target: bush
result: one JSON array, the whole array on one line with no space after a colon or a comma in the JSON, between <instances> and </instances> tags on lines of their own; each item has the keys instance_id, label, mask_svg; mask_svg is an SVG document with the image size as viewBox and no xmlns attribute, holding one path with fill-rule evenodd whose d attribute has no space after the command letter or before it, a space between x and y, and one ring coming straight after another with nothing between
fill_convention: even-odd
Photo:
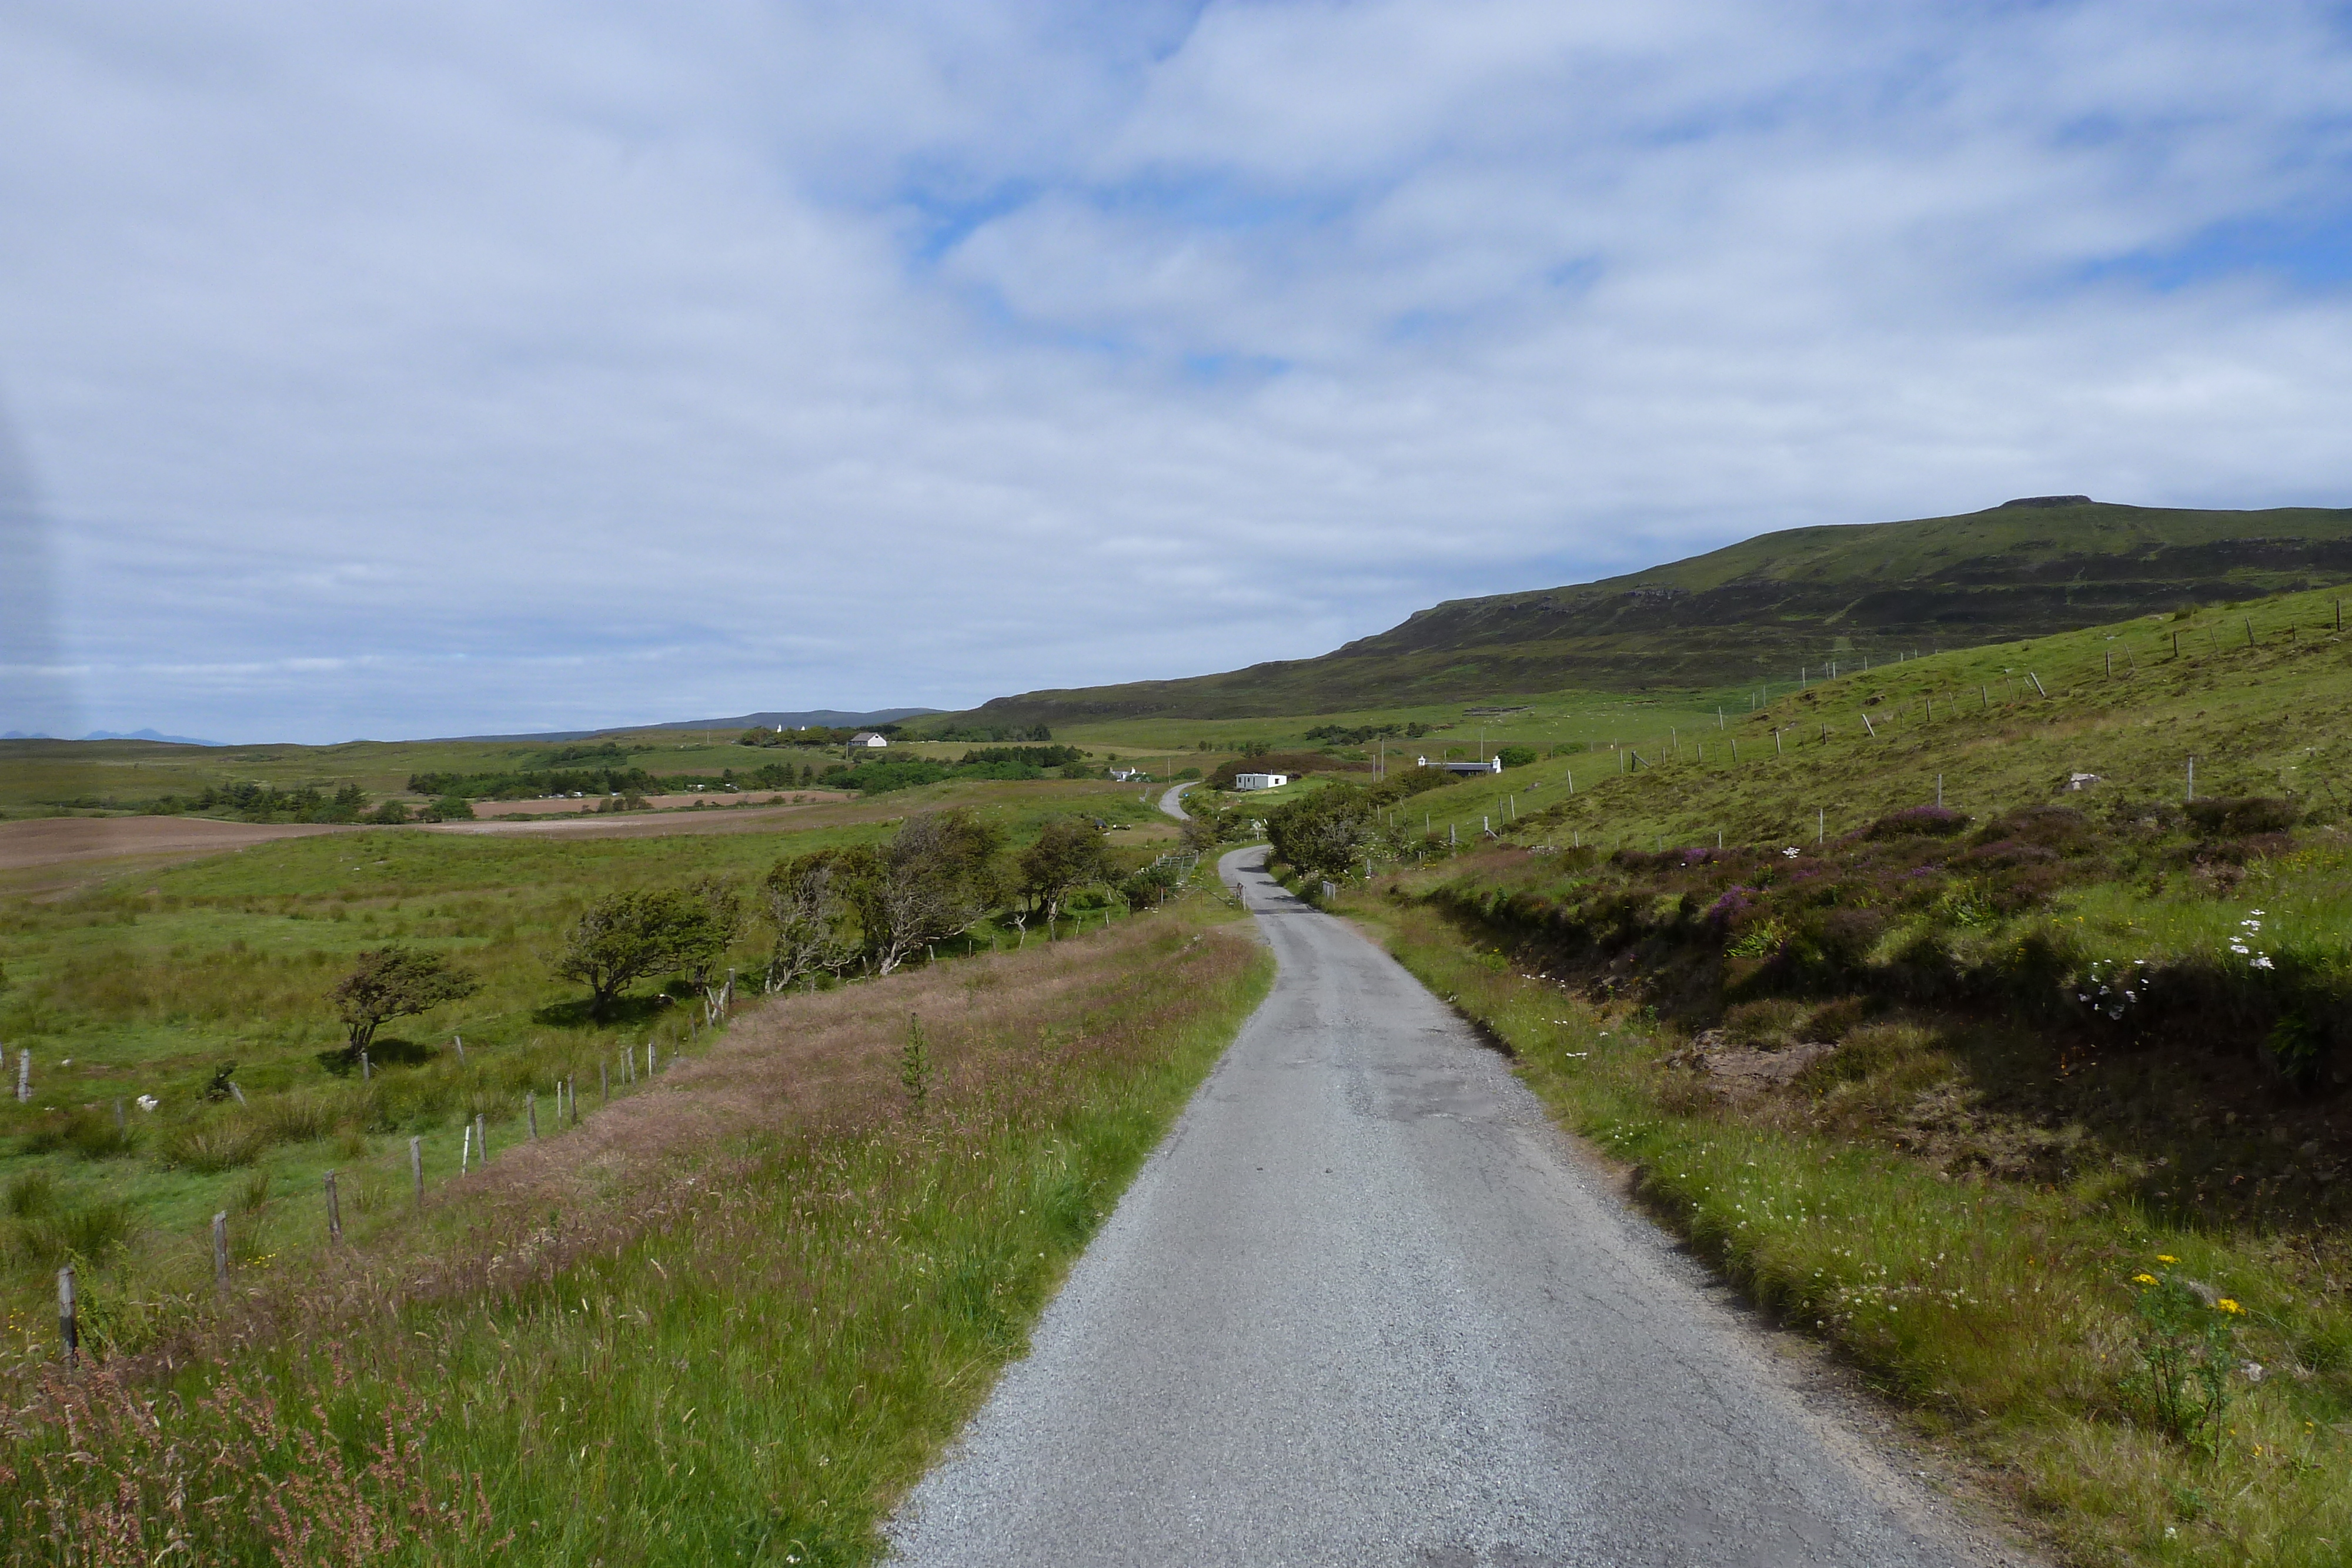
<instances>
[{"instance_id":1,"label":"bush","mask_svg":"<svg viewBox=\"0 0 2352 1568\"><path fill-rule=\"evenodd\" d=\"M1527 766L1538 761L1538 753L1532 747L1520 746L1500 747L1496 756L1505 768Z\"/></svg>"},{"instance_id":2,"label":"bush","mask_svg":"<svg viewBox=\"0 0 2352 1568\"><path fill-rule=\"evenodd\" d=\"M2301 813L2293 801L2267 797L2238 798L2212 798L2188 801L2183 809L2189 819L2205 832L2233 835L2281 832L2294 826Z\"/></svg>"},{"instance_id":3,"label":"bush","mask_svg":"<svg viewBox=\"0 0 2352 1568\"><path fill-rule=\"evenodd\" d=\"M1938 806L1924 805L1900 810L1879 819L1865 829L1863 837L1873 841L1911 837L1951 837L1965 831L1973 820L1968 815Z\"/></svg>"}]
</instances>

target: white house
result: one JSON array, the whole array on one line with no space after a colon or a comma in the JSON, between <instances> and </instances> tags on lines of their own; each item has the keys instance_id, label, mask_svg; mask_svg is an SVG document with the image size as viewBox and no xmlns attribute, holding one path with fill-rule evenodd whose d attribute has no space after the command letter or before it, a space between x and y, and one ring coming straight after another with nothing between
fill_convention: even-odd
<instances>
[{"instance_id":1,"label":"white house","mask_svg":"<svg viewBox=\"0 0 2352 1568\"><path fill-rule=\"evenodd\" d=\"M853 747L884 748L888 745L887 737L878 733L871 731L862 731L854 735L848 743Z\"/></svg>"},{"instance_id":2,"label":"white house","mask_svg":"<svg viewBox=\"0 0 2352 1568\"><path fill-rule=\"evenodd\" d=\"M1275 789L1286 786L1290 780L1290 775L1284 773L1256 772L1236 773L1234 788L1237 791L1244 791Z\"/></svg>"},{"instance_id":3,"label":"white house","mask_svg":"<svg viewBox=\"0 0 2352 1568\"><path fill-rule=\"evenodd\" d=\"M1498 774L1504 769L1498 757L1475 761L1453 760L1436 764L1447 771L1459 775ZM1426 756L1417 758L1418 765L1425 768L1433 766Z\"/></svg>"},{"instance_id":4,"label":"white house","mask_svg":"<svg viewBox=\"0 0 2352 1568\"><path fill-rule=\"evenodd\" d=\"M1124 782L1144 779L1148 777L1144 769L1138 768L1112 768L1109 775L1114 780Z\"/></svg>"}]
</instances>

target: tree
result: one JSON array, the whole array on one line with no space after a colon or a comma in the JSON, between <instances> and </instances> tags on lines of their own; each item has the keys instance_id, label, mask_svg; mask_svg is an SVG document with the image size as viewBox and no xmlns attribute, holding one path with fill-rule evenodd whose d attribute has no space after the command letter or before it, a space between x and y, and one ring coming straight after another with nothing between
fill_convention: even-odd
<instances>
[{"instance_id":1,"label":"tree","mask_svg":"<svg viewBox=\"0 0 2352 1568\"><path fill-rule=\"evenodd\" d=\"M879 974L890 974L918 947L962 934L1004 900L997 860L1002 841L1000 831L960 809L912 817L879 852L861 847L843 854L867 952Z\"/></svg>"},{"instance_id":2,"label":"tree","mask_svg":"<svg viewBox=\"0 0 2352 1568\"><path fill-rule=\"evenodd\" d=\"M715 876L704 875L689 885L685 894L693 906L688 921L691 928L682 933L681 960L690 981L704 994L707 1022L714 1022L726 1004L726 989L718 983L717 968L737 939L743 921L742 896L734 887Z\"/></svg>"},{"instance_id":3,"label":"tree","mask_svg":"<svg viewBox=\"0 0 2352 1568\"><path fill-rule=\"evenodd\" d=\"M420 1014L438 1005L472 995L479 988L478 979L469 971L453 965L439 954L394 946L362 953L354 967L335 987L331 996L349 1032L347 1054L354 1059L370 1046L378 1028L393 1018Z\"/></svg>"},{"instance_id":4,"label":"tree","mask_svg":"<svg viewBox=\"0 0 2352 1568\"><path fill-rule=\"evenodd\" d=\"M856 961L860 950L856 933L856 911L850 896L851 875L841 852L824 849L776 863L762 882L761 891L774 936L762 988L771 994L778 993L806 975L840 972Z\"/></svg>"},{"instance_id":5,"label":"tree","mask_svg":"<svg viewBox=\"0 0 2352 1568\"><path fill-rule=\"evenodd\" d=\"M1374 810L1368 792L1356 785L1334 785L1280 806L1266 814L1265 831L1276 856L1298 871L1337 875L1360 862L1376 834Z\"/></svg>"},{"instance_id":6,"label":"tree","mask_svg":"<svg viewBox=\"0 0 2352 1568\"><path fill-rule=\"evenodd\" d=\"M682 968L704 972L723 954L733 932L720 928L709 900L689 890L651 890L617 893L598 901L584 912L567 935L565 948L551 965L557 976L589 987L591 1015L603 1018L625 988L643 977Z\"/></svg>"},{"instance_id":7,"label":"tree","mask_svg":"<svg viewBox=\"0 0 2352 1568\"><path fill-rule=\"evenodd\" d=\"M1057 918L1060 906L1072 890L1104 879L1108 872L1104 838L1089 820L1065 816L1048 821L1036 841L1021 852L1016 862L1023 892L1045 907L1048 922Z\"/></svg>"}]
</instances>

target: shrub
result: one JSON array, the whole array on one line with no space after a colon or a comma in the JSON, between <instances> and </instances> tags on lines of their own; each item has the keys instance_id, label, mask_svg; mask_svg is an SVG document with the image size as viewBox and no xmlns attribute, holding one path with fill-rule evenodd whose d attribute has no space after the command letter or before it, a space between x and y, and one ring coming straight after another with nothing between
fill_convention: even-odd
<instances>
[{"instance_id":1,"label":"shrub","mask_svg":"<svg viewBox=\"0 0 2352 1568\"><path fill-rule=\"evenodd\" d=\"M1866 840L1880 841L1910 837L1951 837L1965 831L1973 821L1967 814L1935 805L1922 805L1894 812L1873 822L1863 833Z\"/></svg>"},{"instance_id":2,"label":"shrub","mask_svg":"<svg viewBox=\"0 0 2352 1568\"><path fill-rule=\"evenodd\" d=\"M2301 814L2293 801L2267 797L2211 798L2187 802L2183 809L2189 819L2200 829L2211 834L2244 835L2281 832L2294 826Z\"/></svg>"},{"instance_id":3,"label":"shrub","mask_svg":"<svg viewBox=\"0 0 2352 1568\"><path fill-rule=\"evenodd\" d=\"M1507 768L1528 766L1538 760L1538 753L1532 747L1521 746L1501 747L1496 754L1502 766Z\"/></svg>"}]
</instances>

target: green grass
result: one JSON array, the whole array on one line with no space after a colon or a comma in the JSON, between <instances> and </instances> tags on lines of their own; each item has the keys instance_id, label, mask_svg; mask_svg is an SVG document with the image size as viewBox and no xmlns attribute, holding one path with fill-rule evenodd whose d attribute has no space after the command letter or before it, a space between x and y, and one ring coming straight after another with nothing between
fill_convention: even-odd
<instances>
[{"instance_id":1,"label":"green grass","mask_svg":"<svg viewBox=\"0 0 2352 1568\"><path fill-rule=\"evenodd\" d=\"M157 1401L153 1363L43 1384L28 1361L16 1364L0 1456L17 1478L0 1523L0 1561L147 1562L176 1531L200 1561L856 1563L877 1555L877 1522L982 1399L1053 1288L1271 978L1264 950L1221 931L1222 907L1204 899L1108 930L770 1004L655 1089L499 1164L466 1191L443 1186L421 1216L394 1204L353 1230L345 1257L239 1272L239 1298L219 1319L183 1306L168 1395ZM924 1019L937 1073L918 1115L898 1080L908 1014Z\"/></svg>"},{"instance_id":2,"label":"green grass","mask_svg":"<svg viewBox=\"0 0 2352 1568\"><path fill-rule=\"evenodd\" d=\"M1799 668L1843 655L1883 662L1903 653L2032 637L2125 616L2256 597L2352 578L2352 510L2200 511L2093 504L2050 507L2000 507L1956 517L1777 532L1680 561L1590 584L1450 601L1327 655L1185 679L1022 694L930 723L1049 723L1060 729L1124 718L1184 716L1244 716L1368 711L1398 706L1492 701L1572 688L1618 693L1685 693L1793 679Z\"/></svg>"},{"instance_id":3,"label":"green grass","mask_svg":"<svg viewBox=\"0 0 2352 1568\"><path fill-rule=\"evenodd\" d=\"M524 1139L531 1094L547 1124L558 1078L583 1082L593 1103L599 1068L654 1040L664 1053L693 1040L701 1012L677 981L642 982L610 1019L593 1019L547 966L568 922L605 892L717 875L747 888L781 857L887 835L905 813L950 803L971 806L1022 844L1051 816L1079 809L1130 828L1112 838L1121 862L1141 862L1163 846L1164 818L1117 785L943 785L825 810L849 820L796 831L686 833L632 838L458 835L385 829L290 840L107 881L63 897L21 897L0 903L0 1040L34 1057L32 1103L0 1098L0 1188L37 1176L52 1195L39 1224L0 1221L0 1291L37 1323L50 1270L71 1250L100 1281L203 1253L210 1214L228 1208L241 1253L289 1255L318 1243L316 1218L247 1195L316 1196L327 1169L339 1170L347 1207L391 1201L407 1187L407 1139L419 1136L433 1181L455 1175L463 1125L482 1115L495 1147ZM445 953L481 977L478 994L383 1028L365 1084L335 1057L345 1040L327 994L359 952L394 942ZM68 1246L76 1216L120 1213L127 1222L118 1245ZM730 959L756 995L764 934L754 922ZM232 1062L249 1107L202 1097L214 1074ZM1018 934L989 926L961 946L1014 943ZM120 1103L130 1136L110 1148Z\"/></svg>"}]
</instances>

